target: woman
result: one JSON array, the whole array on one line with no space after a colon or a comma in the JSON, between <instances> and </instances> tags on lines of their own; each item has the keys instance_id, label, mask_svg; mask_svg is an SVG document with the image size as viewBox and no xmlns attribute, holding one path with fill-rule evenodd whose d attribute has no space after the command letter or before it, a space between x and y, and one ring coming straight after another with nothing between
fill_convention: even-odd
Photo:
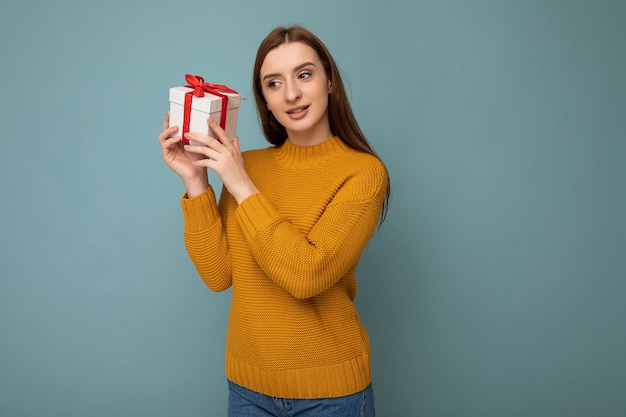
<instances>
[{"instance_id":1,"label":"woman","mask_svg":"<svg viewBox=\"0 0 626 417\"><path fill-rule=\"evenodd\" d=\"M241 153L238 138L229 138L212 119L207 121L217 137L188 133L186 137L207 146L186 146L176 134L177 127L168 128L168 116L159 137L165 163L182 178L187 190L182 199L186 248L202 279L214 292L233 288L226 346L226 374L229 385L229 416L374 416L369 339L353 303L356 293L355 273L360 256L378 223L384 220L389 194L388 174L384 165L371 148L359 128L351 110L338 69L328 50L316 36L301 27L275 28L263 41L258 49L253 75L255 99L265 136L273 147ZM208 180L207 167L216 172L222 180L223 189L218 203Z\"/></svg>"}]
</instances>

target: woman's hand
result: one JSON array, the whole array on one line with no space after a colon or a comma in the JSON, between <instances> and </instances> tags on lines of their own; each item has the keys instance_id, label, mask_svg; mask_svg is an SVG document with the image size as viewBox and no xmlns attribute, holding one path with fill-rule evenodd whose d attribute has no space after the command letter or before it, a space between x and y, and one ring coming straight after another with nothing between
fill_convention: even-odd
<instances>
[{"instance_id":1,"label":"woman's hand","mask_svg":"<svg viewBox=\"0 0 626 417\"><path fill-rule=\"evenodd\" d=\"M217 138L206 135L194 133L187 133L186 138L205 145L206 146L197 146L185 145L184 148L189 154L197 158L193 163L194 167L204 169L209 168L215 171L220 177L224 185L237 202L239 204L249 196L259 192L250 179L244 165L243 157L240 150L238 138L236 137L231 140L223 129L212 119L208 117L207 122L210 128L215 134Z\"/></svg>"},{"instance_id":2,"label":"woman's hand","mask_svg":"<svg viewBox=\"0 0 626 417\"><path fill-rule=\"evenodd\" d=\"M169 109L163 123L163 130L158 137L161 144L164 162L169 167L183 179L187 192L188 197L191 198L204 192L208 186L208 177L206 167L194 163L203 156L199 154L185 151L181 136L171 136L178 131L178 126L169 127Z\"/></svg>"}]
</instances>

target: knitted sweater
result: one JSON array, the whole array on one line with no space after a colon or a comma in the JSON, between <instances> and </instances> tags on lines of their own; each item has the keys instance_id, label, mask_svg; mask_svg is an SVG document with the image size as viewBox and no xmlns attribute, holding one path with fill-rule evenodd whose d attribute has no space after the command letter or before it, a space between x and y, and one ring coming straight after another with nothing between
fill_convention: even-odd
<instances>
[{"instance_id":1,"label":"knitted sweater","mask_svg":"<svg viewBox=\"0 0 626 417\"><path fill-rule=\"evenodd\" d=\"M244 152L243 156L248 174L260 192L245 199L239 206L227 190L223 188L218 205L211 186L205 193L190 199L183 197L182 202L185 224L185 243L189 255L207 286L215 292L233 287L226 343L226 377L234 383L270 396L289 398L326 398L348 395L364 389L371 381L368 335L353 304L356 294L355 273L360 256L376 227L387 184L386 170L379 158L351 149L336 137L314 146L296 146L287 140L282 146Z\"/></svg>"}]
</instances>

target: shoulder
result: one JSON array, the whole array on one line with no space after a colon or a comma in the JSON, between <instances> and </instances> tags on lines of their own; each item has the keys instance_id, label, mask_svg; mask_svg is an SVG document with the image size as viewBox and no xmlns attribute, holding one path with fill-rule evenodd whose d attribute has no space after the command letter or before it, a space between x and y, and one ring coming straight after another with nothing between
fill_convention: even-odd
<instances>
[{"instance_id":1,"label":"shoulder","mask_svg":"<svg viewBox=\"0 0 626 417\"><path fill-rule=\"evenodd\" d=\"M387 170L385 165L379 157L361 151L350 149L347 153L345 157L341 159L340 163L345 163L353 170L355 174L359 173L365 176L375 178L387 178Z\"/></svg>"},{"instance_id":2,"label":"shoulder","mask_svg":"<svg viewBox=\"0 0 626 417\"><path fill-rule=\"evenodd\" d=\"M277 148L274 146L270 146L265 148L252 149L243 151L242 154L244 161L249 162L253 162L259 160L267 160L267 158L274 154Z\"/></svg>"},{"instance_id":3,"label":"shoulder","mask_svg":"<svg viewBox=\"0 0 626 417\"><path fill-rule=\"evenodd\" d=\"M355 194L352 198L359 199L377 198L383 196L386 192L389 180L387 170L382 160L376 156L360 151L350 149L343 157L336 161L336 165L342 173L343 181L342 189L350 194Z\"/></svg>"},{"instance_id":4,"label":"shoulder","mask_svg":"<svg viewBox=\"0 0 626 417\"><path fill-rule=\"evenodd\" d=\"M370 171L373 173L383 173L386 175L387 170L383 162L379 157L360 151L355 150L351 150L350 153L356 164L360 168L369 172Z\"/></svg>"},{"instance_id":5,"label":"shoulder","mask_svg":"<svg viewBox=\"0 0 626 417\"><path fill-rule=\"evenodd\" d=\"M253 157L266 154L271 153L278 147L274 146L268 146L270 147L251 149L243 151L242 150L242 155L245 157Z\"/></svg>"}]
</instances>

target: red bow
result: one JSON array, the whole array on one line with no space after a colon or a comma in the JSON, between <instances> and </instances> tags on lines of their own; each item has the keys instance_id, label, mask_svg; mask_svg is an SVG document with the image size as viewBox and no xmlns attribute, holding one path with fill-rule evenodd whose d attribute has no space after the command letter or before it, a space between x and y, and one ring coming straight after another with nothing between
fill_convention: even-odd
<instances>
[{"instance_id":1,"label":"red bow","mask_svg":"<svg viewBox=\"0 0 626 417\"><path fill-rule=\"evenodd\" d=\"M220 126L225 130L226 122L226 117L228 106L228 96L222 93L230 93L239 94L238 92L224 85L205 83L203 78L200 76L195 76L187 73L185 77L188 84L186 87L192 88L193 90L185 94L184 109L183 126L182 137L184 142L188 143L188 140L184 136L189 130L191 108L193 96L200 97L204 97L205 92L212 94L221 98L221 105Z\"/></svg>"}]
</instances>

